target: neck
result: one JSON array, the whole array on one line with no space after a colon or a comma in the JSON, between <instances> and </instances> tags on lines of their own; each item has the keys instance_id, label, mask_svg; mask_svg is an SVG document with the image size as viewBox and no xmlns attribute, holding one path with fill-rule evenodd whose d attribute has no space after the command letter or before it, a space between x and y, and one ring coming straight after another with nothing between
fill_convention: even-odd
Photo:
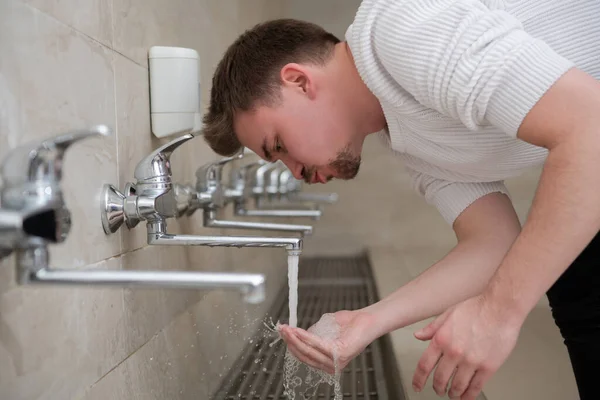
<instances>
[{"instance_id":1,"label":"neck","mask_svg":"<svg viewBox=\"0 0 600 400\"><path fill-rule=\"evenodd\" d=\"M387 123L380 103L376 96L371 92L362 79L356 67L353 56L347 42L342 42L337 45L336 56L340 61L341 77L340 81L341 85L341 90L348 102L348 109L357 126L361 127L359 130L365 137L371 134L381 131L386 128Z\"/></svg>"}]
</instances>

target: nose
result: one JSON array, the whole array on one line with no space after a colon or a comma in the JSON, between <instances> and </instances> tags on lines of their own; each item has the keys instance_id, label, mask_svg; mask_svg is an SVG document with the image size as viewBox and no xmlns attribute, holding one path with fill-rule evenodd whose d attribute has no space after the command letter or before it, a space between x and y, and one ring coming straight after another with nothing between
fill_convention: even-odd
<instances>
[{"instance_id":1,"label":"nose","mask_svg":"<svg viewBox=\"0 0 600 400\"><path fill-rule=\"evenodd\" d=\"M303 179L303 168L304 168L301 164L294 161L288 160L282 160L282 161L291 172L296 179L301 180Z\"/></svg>"}]
</instances>

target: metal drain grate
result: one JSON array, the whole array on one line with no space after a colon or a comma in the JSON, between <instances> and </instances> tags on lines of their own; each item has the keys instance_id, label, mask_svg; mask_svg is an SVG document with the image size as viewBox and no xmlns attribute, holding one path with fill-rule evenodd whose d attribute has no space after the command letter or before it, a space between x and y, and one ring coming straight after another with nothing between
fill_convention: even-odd
<instances>
[{"instance_id":1,"label":"metal drain grate","mask_svg":"<svg viewBox=\"0 0 600 400\"><path fill-rule=\"evenodd\" d=\"M368 257L366 254L356 257L340 258L300 258L299 279L298 326L305 329L316 323L324 313L362 308L379 300L377 294ZM239 366L231 371L213 398L217 400L287 400L283 395L283 365L286 348L282 340L270 348L271 339L266 339L260 330L246 348L234 365ZM387 335L372 343L344 369L341 380L343 398L355 400L404 400L403 391L399 381L399 374ZM288 299L288 288L285 284L273 305L272 311L266 315L276 321L287 322L289 318ZM333 388L326 384L321 384L313 398L318 399L334 399Z\"/></svg>"}]
</instances>

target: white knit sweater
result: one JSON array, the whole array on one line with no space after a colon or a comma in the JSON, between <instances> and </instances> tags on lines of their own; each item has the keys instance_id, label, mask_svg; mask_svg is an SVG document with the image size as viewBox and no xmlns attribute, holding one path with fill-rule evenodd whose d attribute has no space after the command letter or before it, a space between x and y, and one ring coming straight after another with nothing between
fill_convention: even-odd
<instances>
[{"instance_id":1,"label":"white knit sweater","mask_svg":"<svg viewBox=\"0 0 600 400\"><path fill-rule=\"evenodd\" d=\"M546 149L536 147L516 138L517 131L524 117L551 85L573 65L600 79L600 0L364 0L345 35L361 77L380 101L386 117L389 135L388 144L404 161L416 190L439 210L448 223L452 224L458 215L474 201L486 194L497 191L509 194L502 180L520 174L524 169L543 164L547 154Z\"/></svg>"}]
</instances>

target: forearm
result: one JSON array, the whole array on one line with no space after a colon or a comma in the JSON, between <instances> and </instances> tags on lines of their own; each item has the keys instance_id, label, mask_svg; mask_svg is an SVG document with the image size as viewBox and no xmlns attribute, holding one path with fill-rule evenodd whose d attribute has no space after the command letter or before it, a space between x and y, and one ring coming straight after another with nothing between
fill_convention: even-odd
<instances>
[{"instance_id":1,"label":"forearm","mask_svg":"<svg viewBox=\"0 0 600 400\"><path fill-rule=\"evenodd\" d=\"M518 238L498 269L486 291L486 297L492 299L494 304L504 309L512 316L524 319L538 301L575 259L600 229L600 144L598 140L600 127L594 132L576 132L577 140L572 140L558 146L551 151L546 162L528 220Z\"/></svg>"},{"instance_id":2,"label":"forearm","mask_svg":"<svg viewBox=\"0 0 600 400\"><path fill-rule=\"evenodd\" d=\"M459 302L482 292L488 283L518 233L518 228L513 228L504 234L477 238L460 241L458 245L441 260L429 268L413 280L379 302L364 309L374 315L377 322L379 336L389 332L439 314L451 306Z\"/></svg>"}]
</instances>

